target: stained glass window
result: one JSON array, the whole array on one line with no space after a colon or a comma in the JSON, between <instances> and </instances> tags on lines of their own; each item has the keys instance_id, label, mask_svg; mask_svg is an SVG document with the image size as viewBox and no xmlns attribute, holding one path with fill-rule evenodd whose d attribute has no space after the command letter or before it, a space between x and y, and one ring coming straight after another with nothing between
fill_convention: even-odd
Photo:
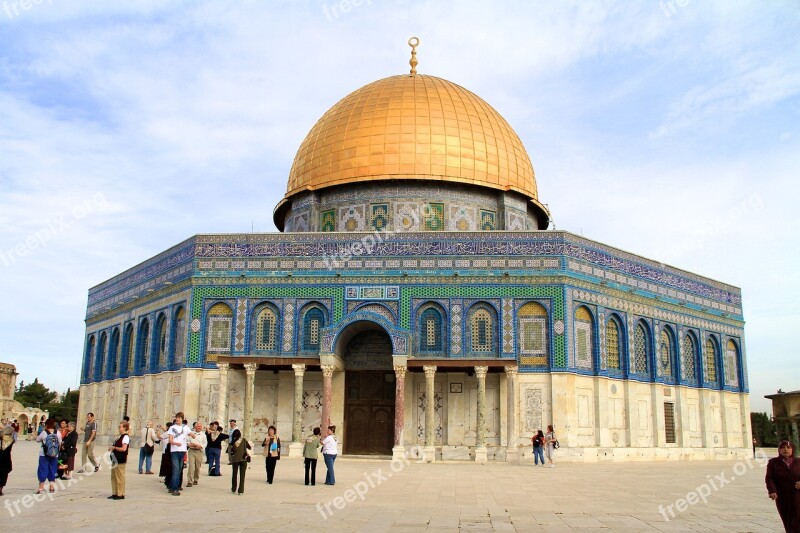
<instances>
[{"instance_id":1,"label":"stained glass window","mask_svg":"<svg viewBox=\"0 0 800 533\"><path fill-rule=\"evenodd\" d=\"M671 331L666 327L661 330L659 348L660 346L659 362L660 360L660 372L662 376L669 377L673 377L673 360L674 362L673 350L674 342L673 344Z\"/></svg>"},{"instance_id":2,"label":"stained glass window","mask_svg":"<svg viewBox=\"0 0 800 533\"><path fill-rule=\"evenodd\" d=\"M174 338L173 355L172 359L174 364L178 366L182 365L185 359L185 355L186 337L187 333L186 328L186 315L184 307L180 307L175 316L173 324L174 334Z\"/></svg>"},{"instance_id":3,"label":"stained glass window","mask_svg":"<svg viewBox=\"0 0 800 533\"><path fill-rule=\"evenodd\" d=\"M483 231L491 231L496 230L496 213L493 211L484 210L480 210L480 229Z\"/></svg>"},{"instance_id":4,"label":"stained glass window","mask_svg":"<svg viewBox=\"0 0 800 533\"><path fill-rule=\"evenodd\" d=\"M138 352L139 370L142 371L147 368L148 358L150 354L150 334L149 321L145 319L140 323L138 343Z\"/></svg>"},{"instance_id":5,"label":"stained glass window","mask_svg":"<svg viewBox=\"0 0 800 533\"><path fill-rule=\"evenodd\" d=\"M101 334L99 344L97 350L97 354L96 373L102 380L106 354L107 340L107 336L105 332Z\"/></svg>"},{"instance_id":6,"label":"stained glass window","mask_svg":"<svg viewBox=\"0 0 800 533\"><path fill-rule=\"evenodd\" d=\"M477 353L492 353L494 340L493 335L493 318L491 313L485 308L478 308L471 314L471 351Z\"/></svg>"},{"instance_id":7,"label":"stained glass window","mask_svg":"<svg viewBox=\"0 0 800 533\"><path fill-rule=\"evenodd\" d=\"M607 363L607 369L620 370L621 357L619 340L620 336L620 328L616 319L612 317L606 322L606 334L605 339Z\"/></svg>"},{"instance_id":8,"label":"stained glass window","mask_svg":"<svg viewBox=\"0 0 800 533\"><path fill-rule=\"evenodd\" d=\"M575 355L576 365L578 368L593 369L593 330L592 317L589 311L586 307L582 306L576 309L574 322L575 340Z\"/></svg>"},{"instance_id":9,"label":"stained glass window","mask_svg":"<svg viewBox=\"0 0 800 533\"><path fill-rule=\"evenodd\" d=\"M525 365L538 366L548 366L547 311L541 304L531 302L522 306L518 311L519 323L518 329L520 353L520 362Z\"/></svg>"},{"instance_id":10,"label":"stained glass window","mask_svg":"<svg viewBox=\"0 0 800 533\"><path fill-rule=\"evenodd\" d=\"M92 335L89 339L87 347L86 362L85 379L89 379L93 377L94 361L96 342L94 335Z\"/></svg>"},{"instance_id":11,"label":"stained glass window","mask_svg":"<svg viewBox=\"0 0 800 533\"><path fill-rule=\"evenodd\" d=\"M112 334L110 347L109 362L110 365L109 372L112 376L116 375L120 366L120 340L119 329L115 328Z\"/></svg>"},{"instance_id":12,"label":"stained glass window","mask_svg":"<svg viewBox=\"0 0 800 533\"><path fill-rule=\"evenodd\" d=\"M125 337L125 350L126 366L128 374L132 373L134 369L134 332L133 327L130 323L126 328Z\"/></svg>"},{"instance_id":13,"label":"stained glass window","mask_svg":"<svg viewBox=\"0 0 800 533\"><path fill-rule=\"evenodd\" d=\"M331 209L331 210L322 211L320 215L320 232L331 232L335 231L335 210Z\"/></svg>"},{"instance_id":14,"label":"stained glass window","mask_svg":"<svg viewBox=\"0 0 800 533\"><path fill-rule=\"evenodd\" d=\"M717 351L715 342L709 337L705 343L705 351L704 355L705 365L705 381L711 383L717 383Z\"/></svg>"},{"instance_id":15,"label":"stained glass window","mask_svg":"<svg viewBox=\"0 0 800 533\"><path fill-rule=\"evenodd\" d=\"M442 353L444 349L443 330L442 326L443 322L441 313L436 308L430 307L422 312L420 316L420 343L419 350L424 353Z\"/></svg>"},{"instance_id":16,"label":"stained glass window","mask_svg":"<svg viewBox=\"0 0 800 533\"><path fill-rule=\"evenodd\" d=\"M734 387L738 386L738 350L736 344L733 340L729 340L726 346L725 369L725 384Z\"/></svg>"},{"instance_id":17,"label":"stained glass window","mask_svg":"<svg viewBox=\"0 0 800 533\"><path fill-rule=\"evenodd\" d=\"M274 351L276 347L277 319L276 312L272 309L266 306L258 315L256 326L256 350Z\"/></svg>"},{"instance_id":18,"label":"stained glass window","mask_svg":"<svg viewBox=\"0 0 800 533\"><path fill-rule=\"evenodd\" d=\"M681 371L683 379L692 381L696 379L696 370L695 366L696 356L696 349L694 340L691 334L686 334L683 342L682 365Z\"/></svg>"},{"instance_id":19,"label":"stained glass window","mask_svg":"<svg viewBox=\"0 0 800 533\"><path fill-rule=\"evenodd\" d=\"M166 366L168 345L168 333L165 315L161 314L158 319L157 326L158 352L158 367L163 368Z\"/></svg>"},{"instance_id":20,"label":"stained glass window","mask_svg":"<svg viewBox=\"0 0 800 533\"><path fill-rule=\"evenodd\" d=\"M318 351L320 347L320 330L324 325L324 315L321 309L317 308L312 308L304 314L303 335L303 349L306 351Z\"/></svg>"},{"instance_id":21,"label":"stained glass window","mask_svg":"<svg viewBox=\"0 0 800 533\"><path fill-rule=\"evenodd\" d=\"M231 309L228 305L221 303L217 303L208 310L208 338L207 347L208 351L217 352L230 352L231 344L231 330L233 313Z\"/></svg>"},{"instance_id":22,"label":"stained glass window","mask_svg":"<svg viewBox=\"0 0 800 533\"><path fill-rule=\"evenodd\" d=\"M643 325L640 323L636 325L634 332L634 373L639 374L647 374L649 370L648 367L649 352L647 334Z\"/></svg>"}]
</instances>

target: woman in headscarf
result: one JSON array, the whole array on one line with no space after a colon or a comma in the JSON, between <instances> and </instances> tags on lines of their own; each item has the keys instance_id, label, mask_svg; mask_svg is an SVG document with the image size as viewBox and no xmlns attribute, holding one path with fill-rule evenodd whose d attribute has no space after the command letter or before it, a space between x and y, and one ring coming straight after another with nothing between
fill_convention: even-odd
<instances>
[{"instance_id":1,"label":"woman in headscarf","mask_svg":"<svg viewBox=\"0 0 800 533\"><path fill-rule=\"evenodd\" d=\"M800 459L794 457L795 447L789 440L784 440L779 443L778 450L778 457L770 459L767 465L765 481L769 496L775 502L786 532L797 533L800 529Z\"/></svg>"},{"instance_id":2,"label":"woman in headscarf","mask_svg":"<svg viewBox=\"0 0 800 533\"><path fill-rule=\"evenodd\" d=\"M11 450L14 444L14 440L13 436L14 430L10 425L2 429L2 433L0 437L0 496L3 496L3 488L7 483L8 475L12 470Z\"/></svg>"},{"instance_id":3,"label":"woman in headscarf","mask_svg":"<svg viewBox=\"0 0 800 533\"><path fill-rule=\"evenodd\" d=\"M74 468L75 457L78 449L78 434L76 430L76 424L73 422L69 422L67 428L67 432L66 436L62 442L62 452L64 455L64 462L66 466L63 479L67 480L71 479L71 475Z\"/></svg>"}]
</instances>

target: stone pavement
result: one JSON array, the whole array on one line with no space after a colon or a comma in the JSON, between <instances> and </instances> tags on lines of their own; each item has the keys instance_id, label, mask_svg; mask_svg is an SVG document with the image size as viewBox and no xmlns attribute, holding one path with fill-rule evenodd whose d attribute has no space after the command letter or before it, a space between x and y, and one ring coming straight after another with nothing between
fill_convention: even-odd
<instances>
[{"instance_id":1,"label":"stone pavement","mask_svg":"<svg viewBox=\"0 0 800 533\"><path fill-rule=\"evenodd\" d=\"M179 498L167 494L157 476L137 474L138 449L133 449L127 469L127 498L123 501L110 501L110 477L107 465L98 473L81 478L39 502L34 500L38 446L30 442L18 442L13 449L14 469L0 503L0 531L43 526L47 521L60 530L105 531L149 531L179 528L185 531L305 531L311 528L369 532L392 531L518 531L522 532L643 531L673 531L778 532L783 530L773 502L767 497L763 482L764 467L757 463L723 461L602 463L590 464L562 463L553 469L528 465L456 463L424 464L341 458L336 461L336 486L324 486L324 462L318 461L318 486L304 487L302 461L285 457L278 463L274 485L266 485L263 458L257 455L249 468L244 496L230 493L230 468L223 459L223 477L208 477L203 473L199 486L185 489Z\"/></svg>"}]
</instances>

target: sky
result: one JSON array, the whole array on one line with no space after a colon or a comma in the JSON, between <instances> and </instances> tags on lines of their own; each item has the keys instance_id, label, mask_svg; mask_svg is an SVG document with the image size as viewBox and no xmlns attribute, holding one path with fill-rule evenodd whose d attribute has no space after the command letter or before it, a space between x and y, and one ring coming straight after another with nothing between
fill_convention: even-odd
<instances>
[{"instance_id":1,"label":"sky","mask_svg":"<svg viewBox=\"0 0 800 533\"><path fill-rule=\"evenodd\" d=\"M764 394L800 389L800 354L795 343L800 319L800 227L797 207L800 183L800 5L795 1L750 2L679 0L624 2L504 2L375 0L263 2L0 0L0 299L0 361L14 363L25 383L36 378L57 391L78 386L88 289L197 233L273 232L272 211L284 193L294 154L317 119L340 98L371 81L408 72L409 36L420 37L418 72L448 79L478 94L506 118L527 147L536 172L540 200L549 207L558 228L742 288L752 410L771 411Z\"/></svg>"}]
</instances>

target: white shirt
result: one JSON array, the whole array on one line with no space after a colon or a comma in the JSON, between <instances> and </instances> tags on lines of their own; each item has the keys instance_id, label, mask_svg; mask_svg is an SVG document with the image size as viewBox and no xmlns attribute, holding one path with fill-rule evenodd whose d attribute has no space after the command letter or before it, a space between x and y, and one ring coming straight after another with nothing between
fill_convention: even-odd
<instances>
[{"instance_id":1,"label":"white shirt","mask_svg":"<svg viewBox=\"0 0 800 533\"><path fill-rule=\"evenodd\" d=\"M180 428L177 424L172 426L162 435L162 439L169 440L170 434L173 438L173 442L170 448L171 452L187 452L187 440L189 436L190 430L187 426L181 425Z\"/></svg>"},{"instance_id":2,"label":"white shirt","mask_svg":"<svg viewBox=\"0 0 800 533\"><path fill-rule=\"evenodd\" d=\"M188 442L189 444L193 444L200 445L200 450L204 450L207 445L207 439L204 431L195 432L195 438L189 437ZM189 448L192 449L198 449L196 448Z\"/></svg>"},{"instance_id":3,"label":"white shirt","mask_svg":"<svg viewBox=\"0 0 800 533\"><path fill-rule=\"evenodd\" d=\"M337 443L335 439L334 435L329 435L322 440L322 453L328 455L337 455L338 453Z\"/></svg>"}]
</instances>

